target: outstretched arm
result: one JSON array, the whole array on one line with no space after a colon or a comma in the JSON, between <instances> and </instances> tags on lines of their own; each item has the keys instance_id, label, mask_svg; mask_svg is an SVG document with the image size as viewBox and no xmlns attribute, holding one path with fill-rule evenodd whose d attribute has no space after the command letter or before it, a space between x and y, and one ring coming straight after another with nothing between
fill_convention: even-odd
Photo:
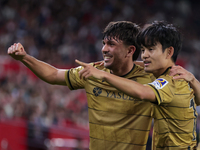
<instances>
[{"instance_id":1,"label":"outstretched arm","mask_svg":"<svg viewBox=\"0 0 200 150\"><path fill-rule=\"evenodd\" d=\"M90 65L86 63L81 62L77 60L75 61L80 65L84 67L84 69L79 72L80 78L82 78L87 79L92 77L97 79L101 79L104 80L119 90L128 95L132 97L137 98L143 100L147 100L153 102L157 101L156 100L156 97L154 92L149 86L143 85L134 81L124 78L111 74L101 70L99 70Z\"/></svg>"},{"instance_id":2,"label":"outstretched arm","mask_svg":"<svg viewBox=\"0 0 200 150\"><path fill-rule=\"evenodd\" d=\"M14 58L15 59L20 61L26 66L37 76L44 81L51 84L64 85L66 85L65 78L65 70L61 69L58 69L54 67L31 56L27 54L23 46L19 43L15 44L8 48L8 54Z\"/></svg>"},{"instance_id":3,"label":"outstretched arm","mask_svg":"<svg viewBox=\"0 0 200 150\"><path fill-rule=\"evenodd\" d=\"M173 66L170 71L170 75L175 77L172 78L177 79L183 79L189 82L189 83L191 87L194 91L195 95L195 101L197 105L200 105L200 83L191 72L187 71L187 70L180 66Z\"/></svg>"}]
</instances>

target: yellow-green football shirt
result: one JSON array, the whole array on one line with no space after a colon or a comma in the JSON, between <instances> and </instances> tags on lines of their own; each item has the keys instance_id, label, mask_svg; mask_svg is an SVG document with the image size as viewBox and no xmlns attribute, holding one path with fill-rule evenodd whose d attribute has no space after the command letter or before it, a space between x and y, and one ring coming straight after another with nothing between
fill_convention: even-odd
<instances>
[{"instance_id":1,"label":"yellow-green football shirt","mask_svg":"<svg viewBox=\"0 0 200 150\"><path fill-rule=\"evenodd\" d=\"M153 150L189 150L196 145L196 117L197 119L196 105L194 101L194 97L193 90L190 88L188 83L184 80L175 80L170 76L168 74L169 70L167 70L165 74L162 75L153 82L148 84L154 91L157 99L158 105L155 105L154 112L154 123L153 142L152 146Z\"/></svg>"},{"instance_id":2,"label":"yellow-green football shirt","mask_svg":"<svg viewBox=\"0 0 200 150\"><path fill-rule=\"evenodd\" d=\"M89 123L90 141L90 150L146 150L146 145L152 121L153 104L149 102L144 102L140 100L131 97L119 91L106 82L102 80L93 79L89 80L81 80L78 73L83 67L76 67L78 68L71 69L66 72L66 82L68 86L71 90L83 88L86 90L87 97L88 103ZM139 66L135 65L131 71L123 77L136 81L142 84L146 84L152 82L152 76L144 72L143 68ZM103 67L95 66L96 67L107 72L110 72L110 70Z\"/></svg>"}]
</instances>

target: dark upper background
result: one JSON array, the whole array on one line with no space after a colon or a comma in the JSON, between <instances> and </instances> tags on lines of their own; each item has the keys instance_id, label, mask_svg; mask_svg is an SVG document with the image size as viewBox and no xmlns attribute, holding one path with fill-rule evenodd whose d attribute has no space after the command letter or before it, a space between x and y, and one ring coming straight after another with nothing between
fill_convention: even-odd
<instances>
[{"instance_id":1,"label":"dark upper background","mask_svg":"<svg viewBox=\"0 0 200 150\"><path fill-rule=\"evenodd\" d=\"M142 26L155 20L165 20L179 27L183 35L183 48L180 57L182 65L192 72L199 78L198 70L199 66L200 28L200 15L199 10L200 2L195 0L167 0L163 1L159 0L81 0L0 0L0 55L5 55L8 47L15 42L21 42L25 47L28 53L40 59L52 64L66 66L75 66L74 59L76 58L86 62L96 61L102 59L101 50L101 42L102 32L106 25L111 21L128 20L136 23Z\"/></svg>"}]
</instances>

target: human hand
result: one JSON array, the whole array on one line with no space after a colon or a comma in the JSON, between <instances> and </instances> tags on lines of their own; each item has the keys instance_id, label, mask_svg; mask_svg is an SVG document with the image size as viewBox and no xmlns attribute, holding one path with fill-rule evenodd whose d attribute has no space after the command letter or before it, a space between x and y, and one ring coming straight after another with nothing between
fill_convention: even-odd
<instances>
[{"instance_id":1,"label":"human hand","mask_svg":"<svg viewBox=\"0 0 200 150\"><path fill-rule=\"evenodd\" d=\"M81 79L84 78L82 79L87 79L91 77L98 79L103 79L103 74L106 72L99 70L91 65L87 63L82 62L78 60L76 60L74 61L85 68L83 69L80 71L79 70L79 75Z\"/></svg>"},{"instance_id":2,"label":"human hand","mask_svg":"<svg viewBox=\"0 0 200 150\"><path fill-rule=\"evenodd\" d=\"M95 62L94 65L104 66L102 65L104 65L104 61L97 61L99 62Z\"/></svg>"},{"instance_id":3,"label":"human hand","mask_svg":"<svg viewBox=\"0 0 200 150\"><path fill-rule=\"evenodd\" d=\"M195 78L193 74L182 67L180 66L172 66L172 69L171 67L169 75L174 77L172 78L174 79L183 79L189 82L193 81Z\"/></svg>"},{"instance_id":4,"label":"human hand","mask_svg":"<svg viewBox=\"0 0 200 150\"><path fill-rule=\"evenodd\" d=\"M26 50L25 52L23 45L22 47L21 43L16 43L18 44L15 43L9 47L7 53L12 57L17 60L22 60L23 59L26 54L27 56Z\"/></svg>"}]
</instances>

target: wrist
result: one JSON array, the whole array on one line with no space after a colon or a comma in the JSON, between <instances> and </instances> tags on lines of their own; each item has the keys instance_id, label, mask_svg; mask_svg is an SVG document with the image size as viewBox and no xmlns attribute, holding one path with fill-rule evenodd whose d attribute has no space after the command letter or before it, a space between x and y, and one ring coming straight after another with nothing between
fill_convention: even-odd
<instances>
[{"instance_id":1,"label":"wrist","mask_svg":"<svg viewBox=\"0 0 200 150\"><path fill-rule=\"evenodd\" d=\"M102 80L103 80L107 81L109 77L108 74L110 73L105 72L102 74L102 78L101 76Z\"/></svg>"},{"instance_id":2,"label":"wrist","mask_svg":"<svg viewBox=\"0 0 200 150\"><path fill-rule=\"evenodd\" d=\"M25 56L21 56L23 57L19 60L22 62L26 62L26 59L27 61L30 56L27 54L23 55Z\"/></svg>"},{"instance_id":3,"label":"wrist","mask_svg":"<svg viewBox=\"0 0 200 150\"><path fill-rule=\"evenodd\" d=\"M190 79L189 83L193 84L196 80L195 76L193 75L192 74L191 81Z\"/></svg>"},{"instance_id":4,"label":"wrist","mask_svg":"<svg viewBox=\"0 0 200 150\"><path fill-rule=\"evenodd\" d=\"M189 85L190 83L191 88L195 89L195 86L199 85L199 81L194 77L193 76L192 80L189 81Z\"/></svg>"}]
</instances>

